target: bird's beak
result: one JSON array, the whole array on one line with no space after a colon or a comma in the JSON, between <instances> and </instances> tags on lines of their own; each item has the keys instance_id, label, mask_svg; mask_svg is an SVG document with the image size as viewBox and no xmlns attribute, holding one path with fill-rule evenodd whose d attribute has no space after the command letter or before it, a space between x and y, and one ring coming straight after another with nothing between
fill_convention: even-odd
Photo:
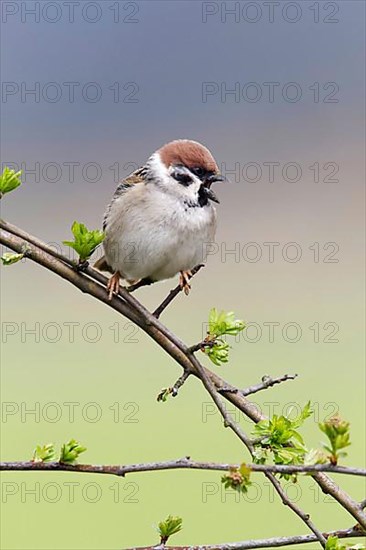
<instances>
[{"instance_id":1,"label":"bird's beak","mask_svg":"<svg viewBox=\"0 0 366 550\"><path fill-rule=\"evenodd\" d=\"M212 174L207 177L206 178L203 185L204 185L204 190L206 195L208 199L219 204L220 202L218 198L214 192L212 191L211 186L212 184L217 182L226 181L226 178L220 174Z\"/></svg>"},{"instance_id":2,"label":"bird's beak","mask_svg":"<svg viewBox=\"0 0 366 550\"><path fill-rule=\"evenodd\" d=\"M219 204L220 202L218 198L214 192L208 187L204 187L204 190L206 197L210 200Z\"/></svg>"},{"instance_id":3,"label":"bird's beak","mask_svg":"<svg viewBox=\"0 0 366 550\"><path fill-rule=\"evenodd\" d=\"M211 185L213 183L225 181L227 181L227 179L223 176L220 174L213 174L209 176L208 176L205 181L205 186L209 188Z\"/></svg>"}]
</instances>

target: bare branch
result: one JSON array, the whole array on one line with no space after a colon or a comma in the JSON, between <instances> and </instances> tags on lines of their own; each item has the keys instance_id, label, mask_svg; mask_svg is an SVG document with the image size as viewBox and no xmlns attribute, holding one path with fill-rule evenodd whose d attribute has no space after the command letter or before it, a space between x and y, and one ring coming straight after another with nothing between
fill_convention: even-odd
<instances>
[{"instance_id":1,"label":"bare branch","mask_svg":"<svg viewBox=\"0 0 366 550\"><path fill-rule=\"evenodd\" d=\"M322 546L325 547L326 539L320 531L315 525L312 521L309 514L304 513L302 510L295 502L291 501L283 489L279 481L273 473L266 472L265 475L270 481L281 498L284 505L287 505L296 515L302 519L302 520L314 534L317 538Z\"/></svg>"},{"instance_id":2,"label":"bare branch","mask_svg":"<svg viewBox=\"0 0 366 550\"><path fill-rule=\"evenodd\" d=\"M298 374L290 375L286 374L280 377L273 378L268 375L263 375L261 383L251 386L245 389L241 389L231 386L223 387L217 390L221 393L239 393L244 396L247 396L269 388L275 385L289 380L293 380L297 378ZM196 344L198 345L194 346L193 345L194 351L201 349L201 344Z\"/></svg>"},{"instance_id":3,"label":"bare branch","mask_svg":"<svg viewBox=\"0 0 366 550\"><path fill-rule=\"evenodd\" d=\"M198 470L221 471L227 472L231 468L240 468L239 464L204 462L191 460L189 456L181 459L160 462L142 463L126 465L101 465L79 464L71 465L58 462L36 462L32 461L6 462L0 462L0 471L68 471L84 473L107 474L122 476L132 473L178 469L193 469ZM298 473L307 474L317 472L328 472L366 477L366 469L338 466L334 466L330 464L321 464L305 466L301 465L274 465L246 464L251 471L260 473L285 474L291 474Z\"/></svg>"},{"instance_id":4,"label":"bare branch","mask_svg":"<svg viewBox=\"0 0 366 550\"><path fill-rule=\"evenodd\" d=\"M257 539L231 543L224 543L212 545L186 546L155 546L126 549L127 550L253 550L263 548L274 548L301 544L305 544L318 541L317 540L316 536L311 534L287 537L283 537L264 539ZM346 530L332 531L323 534L325 538L336 536L341 539L364 537L365 535L363 532L355 528L351 528Z\"/></svg>"},{"instance_id":5,"label":"bare branch","mask_svg":"<svg viewBox=\"0 0 366 550\"><path fill-rule=\"evenodd\" d=\"M182 290L181 286L177 285L174 289L170 291L168 295L164 300L156 309L153 314L156 318L159 318L162 313L167 307L175 298ZM199 264L191 270L191 276L188 278L190 279L202 268L204 267L204 264Z\"/></svg>"},{"instance_id":6,"label":"bare branch","mask_svg":"<svg viewBox=\"0 0 366 550\"><path fill-rule=\"evenodd\" d=\"M179 394L178 393L179 390L187 380L191 373L187 371L184 371L183 373L177 380L172 388L172 396L175 397Z\"/></svg>"},{"instance_id":7,"label":"bare branch","mask_svg":"<svg viewBox=\"0 0 366 550\"><path fill-rule=\"evenodd\" d=\"M176 397L178 394L179 389L183 386L185 382L188 378L190 376L191 372L184 370L183 374L179 377L173 386L168 388L163 388L159 394L158 393L157 400L158 402L162 401L166 401L167 395L171 395L172 397Z\"/></svg>"},{"instance_id":8,"label":"bare branch","mask_svg":"<svg viewBox=\"0 0 366 550\"><path fill-rule=\"evenodd\" d=\"M355 517L360 525L366 530L366 516L363 511L359 506L359 504L355 501L344 491L330 478L326 474L322 472L318 472L312 476L312 477L321 488L324 493L330 495L354 517Z\"/></svg>"},{"instance_id":9,"label":"bare branch","mask_svg":"<svg viewBox=\"0 0 366 550\"><path fill-rule=\"evenodd\" d=\"M297 374L291 375L286 374L280 377L274 378L267 375L263 376L260 384L254 385L242 390L239 390L243 396L247 396L269 388L286 381L296 379L298 375Z\"/></svg>"}]
</instances>

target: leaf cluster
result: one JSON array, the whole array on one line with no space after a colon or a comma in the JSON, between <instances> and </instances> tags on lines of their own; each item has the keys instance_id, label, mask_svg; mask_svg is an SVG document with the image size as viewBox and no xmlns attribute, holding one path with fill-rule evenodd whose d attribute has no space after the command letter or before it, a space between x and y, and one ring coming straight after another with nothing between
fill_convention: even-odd
<instances>
[{"instance_id":1,"label":"leaf cluster","mask_svg":"<svg viewBox=\"0 0 366 550\"><path fill-rule=\"evenodd\" d=\"M260 421L255 427L253 433L260 438L260 442L256 446L254 453L256 463L264 464L269 456L269 452L273 453L273 459L275 464L293 465L303 464L306 451L303 438L298 430L306 419L312 415L310 401L304 407L298 416L294 419L284 416L273 415L271 419ZM292 477L286 474L282 476L287 479Z\"/></svg>"},{"instance_id":2,"label":"leaf cluster","mask_svg":"<svg viewBox=\"0 0 366 550\"><path fill-rule=\"evenodd\" d=\"M207 336L204 342L203 351L216 366L218 366L228 362L228 360L230 345L221 337L226 335L235 336L245 328L245 323L241 320L235 319L234 312L227 312L223 311L219 312L216 308L212 308L209 315L208 332Z\"/></svg>"},{"instance_id":3,"label":"leaf cluster","mask_svg":"<svg viewBox=\"0 0 366 550\"><path fill-rule=\"evenodd\" d=\"M62 445L61 449L60 460L58 460L62 463L71 464L75 463L80 454L86 451L86 447L83 447L79 442L72 438L68 443Z\"/></svg>"},{"instance_id":4,"label":"leaf cluster","mask_svg":"<svg viewBox=\"0 0 366 550\"><path fill-rule=\"evenodd\" d=\"M166 543L171 536L181 531L182 527L182 518L175 516L169 515L166 520L159 523L158 526L158 532L160 536L162 544Z\"/></svg>"},{"instance_id":5,"label":"leaf cluster","mask_svg":"<svg viewBox=\"0 0 366 550\"><path fill-rule=\"evenodd\" d=\"M347 456L347 453L341 450L351 445L350 438L350 424L336 415L327 420L322 423L319 423L319 427L322 432L325 433L329 440L329 444L323 444L323 448L329 453L329 460L335 466L338 462L339 458Z\"/></svg>"},{"instance_id":6,"label":"leaf cluster","mask_svg":"<svg viewBox=\"0 0 366 550\"><path fill-rule=\"evenodd\" d=\"M82 452L86 451L86 447L81 446L75 439L71 439L69 442L62 445L60 452L59 462L66 464L75 464L78 457ZM42 446L41 445L37 445L33 453L33 457L32 458L33 462L51 462L56 461L56 454L55 447L53 443L49 443Z\"/></svg>"},{"instance_id":7,"label":"leaf cluster","mask_svg":"<svg viewBox=\"0 0 366 550\"><path fill-rule=\"evenodd\" d=\"M97 230L88 230L84 224L75 221L72 226L71 229L74 237L74 241L63 241L63 245L64 244L72 248L76 251L79 256L80 263L88 260L95 250L101 243L104 239L105 235L103 231Z\"/></svg>"},{"instance_id":8,"label":"leaf cluster","mask_svg":"<svg viewBox=\"0 0 366 550\"><path fill-rule=\"evenodd\" d=\"M34 461L32 462L50 462L55 461L56 457L56 454L53 442L42 446L41 445L37 445L34 451L32 460Z\"/></svg>"}]
</instances>

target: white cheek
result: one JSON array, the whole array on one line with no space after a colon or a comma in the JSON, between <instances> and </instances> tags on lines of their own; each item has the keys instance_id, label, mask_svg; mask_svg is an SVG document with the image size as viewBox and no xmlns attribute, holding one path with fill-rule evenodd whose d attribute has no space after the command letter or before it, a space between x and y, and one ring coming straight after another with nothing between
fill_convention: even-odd
<instances>
[{"instance_id":1,"label":"white cheek","mask_svg":"<svg viewBox=\"0 0 366 550\"><path fill-rule=\"evenodd\" d=\"M162 162L158 153L154 153L149 160L150 169L159 185L159 187L167 192L171 195L185 199L195 200L197 197L198 191L201 185L201 182L198 177L191 173L192 181L190 185L186 186L179 183L171 175L174 169L173 167L167 168Z\"/></svg>"},{"instance_id":2,"label":"white cheek","mask_svg":"<svg viewBox=\"0 0 366 550\"><path fill-rule=\"evenodd\" d=\"M169 172L166 166L162 162L158 153L154 153L149 160L149 164L151 171L154 175L156 179L165 185L169 185L171 178Z\"/></svg>"}]
</instances>

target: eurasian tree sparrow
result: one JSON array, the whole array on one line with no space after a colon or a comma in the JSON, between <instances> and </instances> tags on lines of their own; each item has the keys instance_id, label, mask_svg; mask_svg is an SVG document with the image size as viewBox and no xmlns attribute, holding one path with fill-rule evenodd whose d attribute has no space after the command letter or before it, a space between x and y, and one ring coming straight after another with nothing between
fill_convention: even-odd
<instances>
[{"instance_id":1,"label":"eurasian tree sparrow","mask_svg":"<svg viewBox=\"0 0 366 550\"><path fill-rule=\"evenodd\" d=\"M131 284L141 282L147 284L172 277L180 271L180 284L187 295L190 288L189 281L191 269L206 260L207 244L214 240L216 228L216 211L210 201L219 202L211 187L212 182L224 180L210 151L198 142L187 140L176 140L165 145L154 153L143 167L138 169L120 183L105 213L103 227L105 234L103 245L105 254L95 265L98 269L108 271L113 274L108 285L110 300L114 292L118 293L121 276Z\"/></svg>"}]
</instances>

